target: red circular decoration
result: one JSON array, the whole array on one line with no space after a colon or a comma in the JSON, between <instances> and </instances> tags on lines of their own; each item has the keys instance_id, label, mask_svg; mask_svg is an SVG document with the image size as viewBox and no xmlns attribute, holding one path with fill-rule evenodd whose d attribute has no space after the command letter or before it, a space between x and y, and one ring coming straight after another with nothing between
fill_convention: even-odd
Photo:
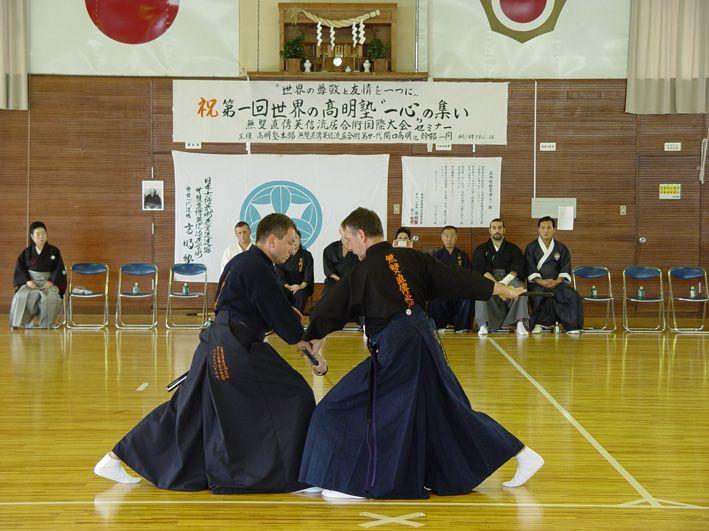
<instances>
[{"instance_id":1,"label":"red circular decoration","mask_svg":"<svg viewBox=\"0 0 709 531\"><path fill-rule=\"evenodd\" d=\"M542 14L547 3L547 0L500 0L500 6L505 15L511 20L518 23L528 23L534 21Z\"/></svg>"},{"instance_id":2,"label":"red circular decoration","mask_svg":"<svg viewBox=\"0 0 709 531\"><path fill-rule=\"evenodd\" d=\"M179 7L179 0L140 0L136 1L116 0L85 0L85 4L90 17L98 29L111 39L128 44L141 44L149 42L159 37L167 31L175 20Z\"/></svg>"}]
</instances>

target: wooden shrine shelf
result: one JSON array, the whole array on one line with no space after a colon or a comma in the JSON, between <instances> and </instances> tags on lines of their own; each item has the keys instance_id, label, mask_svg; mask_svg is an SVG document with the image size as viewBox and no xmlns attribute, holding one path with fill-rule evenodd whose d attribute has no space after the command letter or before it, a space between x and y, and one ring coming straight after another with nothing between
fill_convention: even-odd
<instances>
[{"instance_id":1,"label":"wooden shrine shelf","mask_svg":"<svg viewBox=\"0 0 709 531\"><path fill-rule=\"evenodd\" d=\"M339 81L355 81L359 82L368 81L399 81L414 80L419 81L428 79L428 72L385 72L381 73L345 72L319 72L291 74L282 71L256 72L251 71L247 73L249 80L274 80L278 79L285 80L312 81L332 80Z\"/></svg>"}]
</instances>

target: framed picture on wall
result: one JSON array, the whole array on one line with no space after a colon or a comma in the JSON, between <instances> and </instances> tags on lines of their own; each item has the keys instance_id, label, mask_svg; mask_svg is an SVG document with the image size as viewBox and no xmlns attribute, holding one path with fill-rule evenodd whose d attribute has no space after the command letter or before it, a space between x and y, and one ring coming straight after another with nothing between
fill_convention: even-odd
<instances>
[{"instance_id":1,"label":"framed picture on wall","mask_svg":"<svg viewBox=\"0 0 709 531\"><path fill-rule=\"evenodd\" d=\"M142 193L141 197L142 203L142 211L153 211L157 210L160 211L164 210L164 185L163 181L157 181L153 180L145 181L142 181Z\"/></svg>"}]
</instances>

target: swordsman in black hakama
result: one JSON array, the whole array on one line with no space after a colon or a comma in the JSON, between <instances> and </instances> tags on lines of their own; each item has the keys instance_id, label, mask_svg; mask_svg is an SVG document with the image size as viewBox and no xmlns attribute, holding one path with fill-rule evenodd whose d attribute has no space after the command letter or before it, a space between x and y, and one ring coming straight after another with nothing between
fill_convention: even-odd
<instances>
[{"instance_id":1,"label":"swordsman in black hakama","mask_svg":"<svg viewBox=\"0 0 709 531\"><path fill-rule=\"evenodd\" d=\"M433 298L489 299L492 293L516 298L522 291L492 281L473 271L446 265L430 256L408 248L395 248L383 239L381 223L374 212L361 208L354 211L342 223L348 247L363 260L336 285L311 313L309 326L304 337L319 351L322 337L343 327L349 315L362 314L365 318L371 356L343 377L317 406L311 421L300 474L301 481L324 488L323 496L334 498L360 497L375 498L427 498L427 487L440 496L468 493L516 454L520 462L518 473L508 486L523 484L544 461L492 418L474 410L446 360L433 323L422 309L425 302Z\"/></svg>"},{"instance_id":2,"label":"swordsman in black hakama","mask_svg":"<svg viewBox=\"0 0 709 531\"><path fill-rule=\"evenodd\" d=\"M215 322L200 331L200 343L195 352L187 378L175 392L171 400L159 406L117 443L113 450L100 461L95 470L100 475L125 483L135 481L122 468L118 459L159 488L190 491L209 489L214 493L287 492L308 487L298 481L299 466L310 417L315 406L313 394L305 379L286 362L264 339L265 332L271 329L288 343L308 346L301 339L303 331L299 316L288 304L281 290L273 262L283 262L292 251L293 227L289 219L276 213L287 221L264 218L259 224L256 245L232 259L221 276L217 295Z\"/></svg>"}]
</instances>

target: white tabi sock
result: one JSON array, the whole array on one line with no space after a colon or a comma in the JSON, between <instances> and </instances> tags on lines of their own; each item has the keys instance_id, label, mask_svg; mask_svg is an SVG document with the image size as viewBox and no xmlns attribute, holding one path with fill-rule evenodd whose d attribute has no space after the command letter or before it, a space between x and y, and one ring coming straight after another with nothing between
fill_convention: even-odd
<instances>
[{"instance_id":1,"label":"white tabi sock","mask_svg":"<svg viewBox=\"0 0 709 531\"><path fill-rule=\"evenodd\" d=\"M126 484L134 483L138 483L142 478L130 476L124 469L120 460L111 457L108 452L94 467L94 473L107 479Z\"/></svg>"},{"instance_id":2,"label":"white tabi sock","mask_svg":"<svg viewBox=\"0 0 709 531\"><path fill-rule=\"evenodd\" d=\"M529 333L526 329L523 322L518 320L517 325L516 334L521 335L528 335Z\"/></svg>"},{"instance_id":3,"label":"white tabi sock","mask_svg":"<svg viewBox=\"0 0 709 531\"><path fill-rule=\"evenodd\" d=\"M323 490L322 488L314 486L313 486L311 487L310 487L295 491L291 492L291 494L321 494Z\"/></svg>"},{"instance_id":4,"label":"white tabi sock","mask_svg":"<svg viewBox=\"0 0 709 531\"><path fill-rule=\"evenodd\" d=\"M363 500L367 498L351 495L333 490L323 489L322 492L322 497L328 499L346 499Z\"/></svg>"},{"instance_id":5,"label":"white tabi sock","mask_svg":"<svg viewBox=\"0 0 709 531\"><path fill-rule=\"evenodd\" d=\"M526 446L516 457L518 463L518 467L512 480L502 483L506 487L519 487L528 481L544 464L544 459L538 454Z\"/></svg>"},{"instance_id":6,"label":"white tabi sock","mask_svg":"<svg viewBox=\"0 0 709 531\"><path fill-rule=\"evenodd\" d=\"M481 336L488 335L488 329L486 325L481 325L479 326L478 335Z\"/></svg>"}]
</instances>

